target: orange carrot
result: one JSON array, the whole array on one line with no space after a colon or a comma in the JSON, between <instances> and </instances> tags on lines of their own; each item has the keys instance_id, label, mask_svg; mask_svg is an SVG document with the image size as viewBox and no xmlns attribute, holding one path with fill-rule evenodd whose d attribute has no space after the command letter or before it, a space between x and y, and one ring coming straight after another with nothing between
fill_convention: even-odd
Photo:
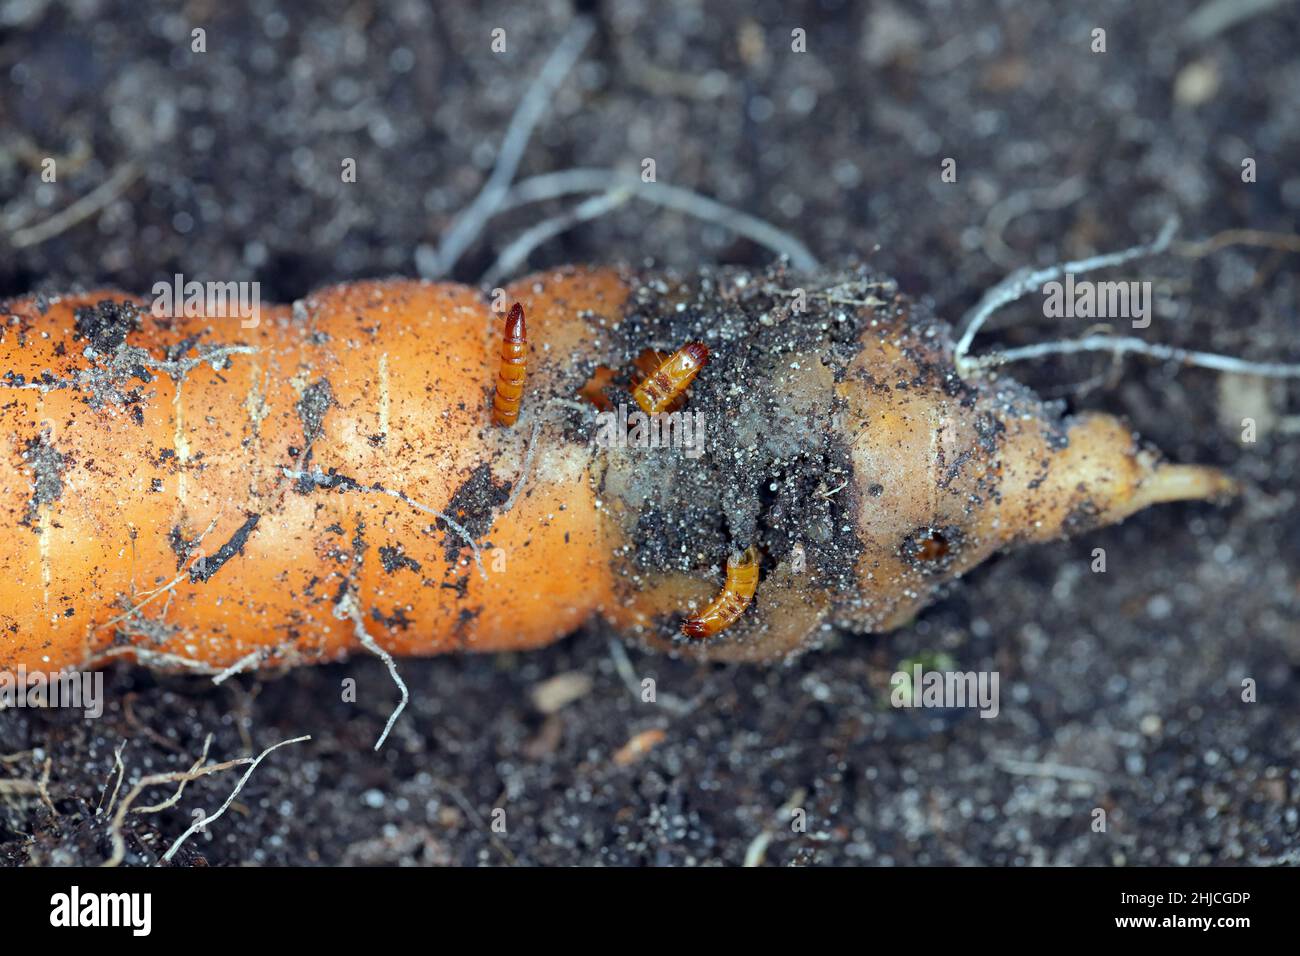
<instances>
[{"instance_id":1,"label":"orange carrot","mask_svg":"<svg viewBox=\"0 0 1300 956\"><path fill-rule=\"evenodd\" d=\"M948 337L915 320L905 299L855 310L847 327L813 323L757 340L731 316L682 413L706 415L710 445L701 459L592 441L591 383L630 382L622 373L646 347L708 336L678 305L685 289L614 270L569 269L521 280L506 291L528 316L528 430L492 427L493 390L502 353L501 326L482 297L465 286L402 281L332 286L291 307L265 307L255 328L219 317L161 317L115 291L5 302L0 337L0 395L4 409L0 475L0 669L56 669L123 656L158 666L218 671L251 656L261 665L337 660L369 639L394 655L534 648L557 639L597 616L650 644L717 659L772 659L804 646L826 622L879 631L909 619L941 585L1003 547L1116 521L1155 501L1215 497L1232 484L1213 470L1161 464L1109 416L1058 420L1025 390L956 380ZM729 628L706 641L688 642L677 629L718 594L725 555L757 542L764 565L754 598ZM743 458L766 483L774 461L817 493L792 492L783 517L730 487L754 479L735 470ZM689 504L719 515L688 548L691 524L677 514ZM708 498L685 503L677 481L693 480Z\"/></svg>"}]
</instances>

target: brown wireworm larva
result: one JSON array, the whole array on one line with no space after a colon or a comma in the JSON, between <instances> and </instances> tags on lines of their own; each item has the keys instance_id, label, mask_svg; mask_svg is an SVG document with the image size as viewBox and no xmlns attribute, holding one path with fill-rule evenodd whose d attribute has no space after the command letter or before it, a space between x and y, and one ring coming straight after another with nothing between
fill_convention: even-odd
<instances>
[{"instance_id":1,"label":"brown wireworm larva","mask_svg":"<svg viewBox=\"0 0 1300 956\"><path fill-rule=\"evenodd\" d=\"M656 369L642 380L633 391L633 398L646 414L657 414L668 410L683 394L708 361L709 349L701 342L690 342L662 361Z\"/></svg>"},{"instance_id":2,"label":"brown wireworm larva","mask_svg":"<svg viewBox=\"0 0 1300 956\"><path fill-rule=\"evenodd\" d=\"M682 623L682 631L688 638L703 639L716 635L737 621L752 601L759 580L759 556L756 548L752 545L744 551L732 554L727 561L725 582L722 590L705 608Z\"/></svg>"},{"instance_id":3,"label":"brown wireworm larva","mask_svg":"<svg viewBox=\"0 0 1300 956\"><path fill-rule=\"evenodd\" d=\"M524 309L517 301L512 307L505 321L493 405L493 422L505 427L512 427L518 419L527 369L527 336Z\"/></svg>"}]
</instances>

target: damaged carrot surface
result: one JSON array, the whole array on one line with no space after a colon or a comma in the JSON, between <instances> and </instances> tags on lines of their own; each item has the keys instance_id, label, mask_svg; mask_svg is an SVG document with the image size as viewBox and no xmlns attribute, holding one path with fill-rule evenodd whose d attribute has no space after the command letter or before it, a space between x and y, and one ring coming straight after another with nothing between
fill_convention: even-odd
<instances>
[{"instance_id":1,"label":"damaged carrot surface","mask_svg":"<svg viewBox=\"0 0 1300 956\"><path fill-rule=\"evenodd\" d=\"M0 333L0 536L0 668L54 669L125 657L158 667L217 672L249 658L262 667L337 659L369 640L393 654L515 650L545 645L596 619L642 642L700 658L769 661L810 645L832 625L870 633L903 624L946 583L1004 547L1054 538L1119 520L1154 502L1217 497L1233 485L1213 469L1165 464L1113 417L1063 418L1010 379L957 376L949 327L866 271L816 277L728 270L676 276L607 269L566 269L524 279L505 291L528 314L528 378L515 428L492 425L493 393L501 358L501 318L474 289L415 281L362 282L328 288L292 306L262 308L255 328L235 318L155 316L144 303L111 291L5 302ZM649 348L670 352L686 340L706 343L711 358L675 422L690 417L698 446L673 445L683 430L648 428L632 397L636 358ZM728 555L754 547L763 559L755 597L735 624L703 643L682 638L679 626L719 594Z\"/></svg>"}]
</instances>

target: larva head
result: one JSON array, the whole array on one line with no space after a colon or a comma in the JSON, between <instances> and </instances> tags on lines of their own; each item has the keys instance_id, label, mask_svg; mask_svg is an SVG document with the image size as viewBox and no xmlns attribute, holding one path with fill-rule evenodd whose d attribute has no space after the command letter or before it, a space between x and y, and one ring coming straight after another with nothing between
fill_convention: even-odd
<instances>
[{"instance_id":1,"label":"larva head","mask_svg":"<svg viewBox=\"0 0 1300 956\"><path fill-rule=\"evenodd\" d=\"M504 337L506 341L513 343L523 343L526 339L526 329L524 308L521 303L516 301L508 314L504 326Z\"/></svg>"},{"instance_id":2,"label":"larva head","mask_svg":"<svg viewBox=\"0 0 1300 956\"><path fill-rule=\"evenodd\" d=\"M708 362L709 350L707 346L700 342L690 342L685 345L675 357L677 361L675 371L679 372L684 375L688 374L692 376L698 373Z\"/></svg>"}]
</instances>

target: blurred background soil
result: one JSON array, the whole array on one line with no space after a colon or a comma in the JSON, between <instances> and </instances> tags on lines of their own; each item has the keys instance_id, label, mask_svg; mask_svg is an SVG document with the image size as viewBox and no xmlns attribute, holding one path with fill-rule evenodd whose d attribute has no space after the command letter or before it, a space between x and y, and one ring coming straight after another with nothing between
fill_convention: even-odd
<instances>
[{"instance_id":1,"label":"blurred background soil","mask_svg":"<svg viewBox=\"0 0 1300 956\"><path fill-rule=\"evenodd\" d=\"M785 667L697 666L628 649L633 675L657 679L659 703L642 703L620 677L607 635L594 628L538 653L400 661L413 700L380 754L370 749L397 696L383 665L369 657L283 675L242 675L222 685L119 667L108 671L105 717L23 710L0 713L0 780L39 780L47 758L53 810L25 788L0 788L0 863L97 863L111 852L101 803L122 741L125 778L190 767L210 732L214 759L237 757L303 733L313 739L268 756L225 817L188 843L177 861L198 864L740 864L748 853L774 864L1172 864L1300 861L1300 624L1300 387L1091 356L1016 367L1016 376L1071 405L1117 411L1173 458L1222 464L1249 486L1231 506L1169 505L1076 540L1002 557L975 572L909 627L885 636L843 634ZM1237 228L1296 233L1300 199L1300 7L1281 1L1236 23L1212 0L1084 3L586 2L576 8L599 28L531 141L519 177L576 167L639 168L653 156L659 181L685 186L779 225L830 265L866 261L953 321L1007 270L1133 245L1177 212L1186 241ZM264 301L291 301L336 280L416 274L415 248L435 240L484 183L512 113L576 12L568 3L4 1L0 15L0 297L111 284L141 295L168 278L260 281ZM1202 256L1189 246L1109 277L1152 280L1158 302L1147 338L1254 358L1300 360L1296 253L1235 244ZM713 225L635 202L553 239L531 257L531 269L571 262L764 265L772 254ZM944 653L956 668L1001 672L1001 716L890 709L888 677L905 659ZM129 821L129 862L154 862L200 808L214 810L236 781L234 772L193 783L175 808ZM519 231L568 207L573 198L503 214L462 259L453 277L473 283ZM1080 335L1086 321L1042 319L1035 297L999 315L983 345ZM40 243L14 239L119 173L124 187L102 210ZM807 810L807 833L792 832L784 806ZM39 181L45 156L59 159L57 183ZM1257 443L1239 442L1245 416L1260 423ZM358 704L339 700L345 677L357 678ZM342 158L357 159L357 183L340 182ZM207 53L190 52L191 29L206 29ZM957 159L958 182L941 182L942 158ZM807 53L790 51L793 28L807 30ZM1091 573L1094 548L1106 549L1108 572ZM1094 807L1108 811L1108 831L1092 832ZM489 49L495 27L506 29L507 52ZM1244 157L1256 160L1257 182L1241 182ZM1256 681L1258 702L1240 700L1244 678ZM1106 29L1106 53L1091 52L1096 27ZM505 834L487 824L504 807Z\"/></svg>"}]
</instances>

